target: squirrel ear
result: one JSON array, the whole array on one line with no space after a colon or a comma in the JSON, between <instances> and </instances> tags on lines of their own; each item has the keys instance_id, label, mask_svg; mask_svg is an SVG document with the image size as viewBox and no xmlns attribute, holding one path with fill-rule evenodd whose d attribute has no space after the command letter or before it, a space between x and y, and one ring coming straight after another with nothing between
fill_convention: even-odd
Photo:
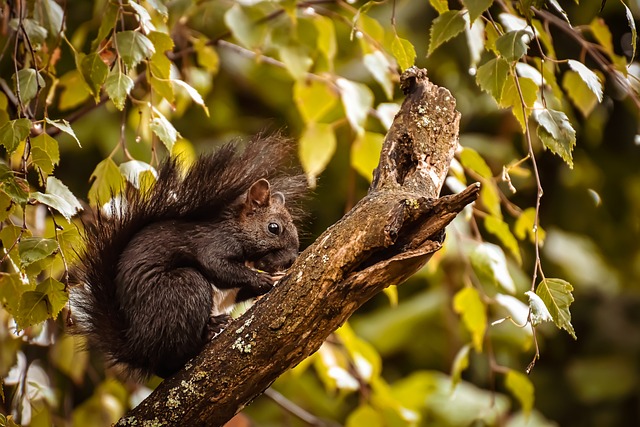
<instances>
[{"instance_id":1,"label":"squirrel ear","mask_svg":"<svg viewBox=\"0 0 640 427\"><path fill-rule=\"evenodd\" d=\"M279 192L274 192L271 197L272 200L277 203L280 204L284 205L285 203L285 197L283 193Z\"/></svg>"},{"instance_id":2,"label":"squirrel ear","mask_svg":"<svg viewBox=\"0 0 640 427\"><path fill-rule=\"evenodd\" d=\"M270 186L269 182L265 179L260 179L252 184L247 193L246 206L251 210L263 206L268 206L271 197L270 190Z\"/></svg>"}]
</instances>

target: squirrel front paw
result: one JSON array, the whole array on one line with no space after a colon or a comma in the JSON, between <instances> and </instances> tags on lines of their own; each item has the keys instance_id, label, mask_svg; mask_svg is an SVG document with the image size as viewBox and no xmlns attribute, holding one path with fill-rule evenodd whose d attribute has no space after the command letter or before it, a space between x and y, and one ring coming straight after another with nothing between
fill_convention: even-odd
<instances>
[{"instance_id":1,"label":"squirrel front paw","mask_svg":"<svg viewBox=\"0 0 640 427\"><path fill-rule=\"evenodd\" d=\"M232 319L229 315L224 314L222 315L210 315L206 327L206 336L208 341L212 340L216 336L222 332L227 325Z\"/></svg>"}]
</instances>

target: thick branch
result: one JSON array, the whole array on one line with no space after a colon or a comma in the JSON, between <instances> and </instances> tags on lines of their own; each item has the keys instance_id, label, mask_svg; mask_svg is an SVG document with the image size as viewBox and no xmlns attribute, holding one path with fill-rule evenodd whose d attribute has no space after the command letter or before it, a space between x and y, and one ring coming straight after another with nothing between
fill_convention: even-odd
<instances>
[{"instance_id":1,"label":"thick branch","mask_svg":"<svg viewBox=\"0 0 640 427\"><path fill-rule=\"evenodd\" d=\"M118 425L142 425L144 420L155 420L157 425L215 426L223 424L268 387L280 375L317 350L328 335L345 322L356 309L387 286L401 283L423 266L441 245L445 226L468 204L476 199L480 185L472 185L460 194L436 199L444 180L457 143L459 114L455 109L455 101L447 90L431 85L426 76L426 71L413 68L404 73L402 84L407 96L385 140L380 162L368 195L337 223L331 227L303 252L277 287L262 298L246 313L232 323L180 372L160 385L152 395L120 421Z\"/></svg>"}]
</instances>

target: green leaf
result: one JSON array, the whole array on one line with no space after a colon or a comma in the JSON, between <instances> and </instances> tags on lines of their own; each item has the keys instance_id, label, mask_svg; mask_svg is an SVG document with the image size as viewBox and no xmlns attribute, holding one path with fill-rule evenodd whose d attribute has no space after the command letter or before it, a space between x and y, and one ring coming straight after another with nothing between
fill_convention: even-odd
<instances>
[{"instance_id":1,"label":"green leaf","mask_svg":"<svg viewBox=\"0 0 640 427\"><path fill-rule=\"evenodd\" d=\"M317 39L317 48L324 56L328 62L332 67L337 50L336 32L333 21L329 18L319 15L314 17L313 22L318 32Z\"/></svg>"},{"instance_id":2,"label":"green leaf","mask_svg":"<svg viewBox=\"0 0 640 427\"><path fill-rule=\"evenodd\" d=\"M0 305L6 309L9 313L13 314L18 312L20 299L22 294L25 290L29 290L29 286L24 284L21 279L19 273L10 273L0 272Z\"/></svg>"},{"instance_id":3,"label":"green leaf","mask_svg":"<svg viewBox=\"0 0 640 427\"><path fill-rule=\"evenodd\" d=\"M72 216L73 216L82 209L82 206L78 200L73 194L61 181L54 177L51 176L47 178L47 184L46 193L37 192L32 194L32 197L42 203L53 208L63 215L66 220L70 222Z\"/></svg>"},{"instance_id":4,"label":"green leaf","mask_svg":"<svg viewBox=\"0 0 640 427\"><path fill-rule=\"evenodd\" d=\"M636 54L637 42L637 32L634 18L633 14L627 5L621 0L620 2L624 6L625 12L626 17L628 22L631 33L632 53L630 58L629 63L632 63L634 59Z\"/></svg>"},{"instance_id":5,"label":"green leaf","mask_svg":"<svg viewBox=\"0 0 640 427\"><path fill-rule=\"evenodd\" d=\"M448 0L429 0L429 2L434 9L440 14L449 10L448 4Z\"/></svg>"},{"instance_id":6,"label":"green leaf","mask_svg":"<svg viewBox=\"0 0 640 427\"><path fill-rule=\"evenodd\" d=\"M522 102L518 89L516 85L515 76L510 77L512 78L508 78L502 93L499 105L506 108L511 106L512 112L520 124L523 134L526 128L525 117L523 113ZM534 81L528 78L519 77L518 80L524 101L525 113L528 117L536 101L538 92L538 86Z\"/></svg>"},{"instance_id":7,"label":"green leaf","mask_svg":"<svg viewBox=\"0 0 640 427\"><path fill-rule=\"evenodd\" d=\"M476 81L480 88L489 94L499 103L502 97L503 90L509 73L509 65L507 61L502 58L494 58L478 68L476 77Z\"/></svg>"},{"instance_id":8,"label":"green leaf","mask_svg":"<svg viewBox=\"0 0 640 427\"><path fill-rule=\"evenodd\" d=\"M0 161L0 189L13 199L13 201L23 206L28 202L29 184L25 179L15 176L15 174L7 165Z\"/></svg>"},{"instance_id":9,"label":"green leaf","mask_svg":"<svg viewBox=\"0 0 640 427\"><path fill-rule=\"evenodd\" d=\"M69 294L65 290L65 285L62 283L50 277L37 285L36 292L42 292L46 297L48 302L49 312L49 316L56 320L58 315L69 299Z\"/></svg>"},{"instance_id":10,"label":"green leaf","mask_svg":"<svg viewBox=\"0 0 640 427\"><path fill-rule=\"evenodd\" d=\"M48 134L44 132L39 135L31 139L31 155L32 161L42 172L45 177L49 175L53 172L55 166L59 163L60 157L58 143L55 139L48 135Z\"/></svg>"},{"instance_id":11,"label":"green leaf","mask_svg":"<svg viewBox=\"0 0 640 427\"><path fill-rule=\"evenodd\" d=\"M428 55L434 52L437 47L464 31L466 24L464 17L460 11L446 11L433 21L430 31L430 40L428 50Z\"/></svg>"},{"instance_id":12,"label":"green leaf","mask_svg":"<svg viewBox=\"0 0 640 427\"><path fill-rule=\"evenodd\" d=\"M111 158L106 158L97 165L91 176L93 182L89 191L89 200L92 206L101 206L122 190L124 182L124 179L118 167Z\"/></svg>"},{"instance_id":13,"label":"green leaf","mask_svg":"<svg viewBox=\"0 0 640 427\"><path fill-rule=\"evenodd\" d=\"M568 96L576 108L581 112L584 117L588 116L599 102L597 97L577 72L569 70L564 73L563 78L562 85Z\"/></svg>"},{"instance_id":14,"label":"green leaf","mask_svg":"<svg viewBox=\"0 0 640 427\"><path fill-rule=\"evenodd\" d=\"M295 80L301 80L305 78L310 68L313 64L313 60L309 56L305 48L299 45L292 44L294 45L289 45L280 47L279 52L280 58L285 65L286 69Z\"/></svg>"},{"instance_id":15,"label":"green leaf","mask_svg":"<svg viewBox=\"0 0 640 427\"><path fill-rule=\"evenodd\" d=\"M198 91L194 88L185 82L181 80L175 79L176 80L171 80L174 85L176 85L185 91L192 100L192 101L201 106L204 110L207 116L209 116L209 111L202 97Z\"/></svg>"},{"instance_id":16,"label":"green leaf","mask_svg":"<svg viewBox=\"0 0 640 427\"><path fill-rule=\"evenodd\" d=\"M228 9L224 16L224 20L227 27L238 41L245 47L252 49L259 47L264 41L267 35L268 27L267 25L255 23L263 17L255 9L242 7L239 3L235 3L232 7Z\"/></svg>"},{"instance_id":17,"label":"green leaf","mask_svg":"<svg viewBox=\"0 0 640 427\"><path fill-rule=\"evenodd\" d=\"M536 326L544 322L548 321L552 322L553 318L547 308L545 304L542 300L538 295L531 291L524 292L529 298L529 308L531 312L531 325Z\"/></svg>"},{"instance_id":18,"label":"green leaf","mask_svg":"<svg viewBox=\"0 0 640 427\"><path fill-rule=\"evenodd\" d=\"M155 51L155 47L147 37L141 33L136 31L122 31L115 34L115 41L119 55L124 62L129 68L133 68L146 58L151 57Z\"/></svg>"},{"instance_id":19,"label":"green leaf","mask_svg":"<svg viewBox=\"0 0 640 427\"><path fill-rule=\"evenodd\" d=\"M14 87L17 94L19 90L20 100L25 104L26 104L36 97L39 88L43 88L47 85L41 75L35 69L29 68L18 71L17 75L13 76Z\"/></svg>"},{"instance_id":20,"label":"green leaf","mask_svg":"<svg viewBox=\"0 0 640 427\"><path fill-rule=\"evenodd\" d=\"M462 372L468 368L469 364L469 355L471 347L468 343L459 350L454 359L451 372L451 376L452 392L456 387L460 383L461 379Z\"/></svg>"},{"instance_id":21,"label":"green leaf","mask_svg":"<svg viewBox=\"0 0 640 427\"><path fill-rule=\"evenodd\" d=\"M47 117L45 117L45 122L57 128L61 131L71 136L77 143L79 147L82 147L80 143L68 121L64 119L55 120L51 120Z\"/></svg>"},{"instance_id":22,"label":"green leaf","mask_svg":"<svg viewBox=\"0 0 640 427\"><path fill-rule=\"evenodd\" d=\"M293 89L293 97L297 107L305 123L320 121L336 104L337 98L335 92L328 87L324 82L313 80L307 81L295 81Z\"/></svg>"},{"instance_id":23,"label":"green leaf","mask_svg":"<svg viewBox=\"0 0 640 427\"><path fill-rule=\"evenodd\" d=\"M336 139L332 125L319 123L311 123L304 131L299 140L298 148L300 161L309 181L310 184L313 188L317 177L325 168L335 151L336 147Z\"/></svg>"},{"instance_id":24,"label":"green leaf","mask_svg":"<svg viewBox=\"0 0 640 427\"><path fill-rule=\"evenodd\" d=\"M137 16L139 22L142 27L146 33L155 30L155 26L153 25L151 17L148 11L141 5L132 0L128 2L129 6L133 8Z\"/></svg>"},{"instance_id":25,"label":"green leaf","mask_svg":"<svg viewBox=\"0 0 640 427\"><path fill-rule=\"evenodd\" d=\"M468 147L464 147L460 153L460 161L463 166L469 169L477 174L481 177L489 179L493 177L493 173L483 158L473 149Z\"/></svg>"},{"instance_id":26,"label":"green leaf","mask_svg":"<svg viewBox=\"0 0 640 427\"><path fill-rule=\"evenodd\" d=\"M412 43L405 39L401 38L396 35L393 40L391 47L391 51L393 55L396 59L402 71L404 71L409 68L415 64L416 52L414 47ZM391 99L391 96L388 95L388 98Z\"/></svg>"},{"instance_id":27,"label":"green leaf","mask_svg":"<svg viewBox=\"0 0 640 427\"><path fill-rule=\"evenodd\" d=\"M85 81L89 87L96 103L100 100L100 91L103 84L104 84L109 72L108 66L104 62L98 53L91 53L91 54L84 56L80 62L80 71Z\"/></svg>"},{"instance_id":28,"label":"green leaf","mask_svg":"<svg viewBox=\"0 0 640 427\"><path fill-rule=\"evenodd\" d=\"M51 40L56 40L61 32L64 30L64 12L60 5L59 5L53 0L45 0L39 3L39 7L34 8L34 15L35 19L42 23L48 34L48 38Z\"/></svg>"},{"instance_id":29,"label":"green leaf","mask_svg":"<svg viewBox=\"0 0 640 427\"><path fill-rule=\"evenodd\" d=\"M569 308L574 299L571 293L573 287L567 282L561 279L553 278L548 278L542 280L537 286L536 293L542 300L548 309L553 318L554 322L558 328L564 329L575 339L577 339L575 332L571 323L571 315Z\"/></svg>"},{"instance_id":30,"label":"green leaf","mask_svg":"<svg viewBox=\"0 0 640 427\"><path fill-rule=\"evenodd\" d=\"M469 12L469 21L472 23L484 12L493 4L493 0L463 0L462 2Z\"/></svg>"},{"instance_id":31,"label":"green leaf","mask_svg":"<svg viewBox=\"0 0 640 427\"><path fill-rule=\"evenodd\" d=\"M52 310L50 305L44 293L36 291L27 291L22 294L18 311L14 317L16 321L18 329L22 330L28 327L42 322L48 319Z\"/></svg>"},{"instance_id":32,"label":"green leaf","mask_svg":"<svg viewBox=\"0 0 640 427\"><path fill-rule=\"evenodd\" d=\"M363 426L372 427L384 427L386 424L382 415L372 407L366 404L360 406L347 417L346 423L346 427L359 427Z\"/></svg>"},{"instance_id":33,"label":"green leaf","mask_svg":"<svg viewBox=\"0 0 640 427\"><path fill-rule=\"evenodd\" d=\"M0 143L6 148L9 153L13 153L20 143L22 141L26 139L30 132L32 125L31 120L24 118L12 120L4 124L0 129Z\"/></svg>"},{"instance_id":34,"label":"green leaf","mask_svg":"<svg viewBox=\"0 0 640 427\"><path fill-rule=\"evenodd\" d=\"M536 212L535 208L527 208L519 216L514 226L514 233L519 240L524 240L528 234L530 242L534 243L535 239L534 229ZM544 242L546 234L543 228L538 225L538 238L541 245Z\"/></svg>"},{"instance_id":35,"label":"green leaf","mask_svg":"<svg viewBox=\"0 0 640 427\"><path fill-rule=\"evenodd\" d=\"M372 132L364 132L364 134L358 136L352 146L351 153L351 166L362 176L371 182L373 175L373 170L377 167L384 139L384 135Z\"/></svg>"},{"instance_id":36,"label":"green leaf","mask_svg":"<svg viewBox=\"0 0 640 427\"><path fill-rule=\"evenodd\" d=\"M153 111L153 115L155 116L152 120L150 126L151 129L158 137L163 143L169 152L170 153L172 152L173 146L180 135L171 123L167 120L163 114L162 115L154 106Z\"/></svg>"},{"instance_id":37,"label":"green leaf","mask_svg":"<svg viewBox=\"0 0 640 427\"><path fill-rule=\"evenodd\" d=\"M383 89L387 99L391 99L393 96L393 86L391 70L391 65L385 55L379 50L374 50L373 53L365 54L363 61L366 68L373 76Z\"/></svg>"},{"instance_id":38,"label":"green leaf","mask_svg":"<svg viewBox=\"0 0 640 427\"><path fill-rule=\"evenodd\" d=\"M500 191L497 187L494 181L485 179L481 179L482 186L480 192L479 200L488 213L499 218L503 217L502 216L501 207Z\"/></svg>"},{"instance_id":39,"label":"green leaf","mask_svg":"<svg viewBox=\"0 0 640 427\"><path fill-rule=\"evenodd\" d=\"M20 258L22 267L26 267L36 262L46 258L54 253L58 248L57 242L52 239L48 239L37 237L30 237L26 238L22 238L18 244L18 250L20 254Z\"/></svg>"},{"instance_id":40,"label":"green leaf","mask_svg":"<svg viewBox=\"0 0 640 427\"><path fill-rule=\"evenodd\" d=\"M494 216L487 216L484 220L484 224L487 231L495 236L499 239L503 246L507 248L512 254L519 265L522 265L522 260L519 246L517 240L511 232L507 223L506 223L501 219Z\"/></svg>"},{"instance_id":41,"label":"green leaf","mask_svg":"<svg viewBox=\"0 0 640 427\"><path fill-rule=\"evenodd\" d=\"M522 410L525 416L530 416L534 403L534 386L526 375L513 370L509 370L506 375L505 380L505 386L516 398L522 406Z\"/></svg>"},{"instance_id":42,"label":"green leaf","mask_svg":"<svg viewBox=\"0 0 640 427\"><path fill-rule=\"evenodd\" d=\"M344 78L338 78L336 81L347 118L352 128L358 133L364 132L364 125L369 112L373 105L374 97L372 92L366 85L348 80Z\"/></svg>"},{"instance_id":43,"label":"green leaf","mask_svg":"<svg viewBox=\"0 0 640 427\"><path fill-rule=\"evenodd\" d=\"M170 102L174 102L174 92L173 85L170 80L171 74L171 62L165 53L172 50L174 46L173 41L169 35L159 32L150 32L148 37L152 42L155 48L155 52L151 57L149 61L149 65L151 73L150 82L151 86L158 94L166 99Z\"/></svg>"},{"instance_id":44,"label":"green leaf","mask_svg":"<svg viewBox=\"0 0 640 427\"><path fill-rule=\"evenodd\" d=\"M548 148L554 153L558 155L573 169L572 152L576 142L575 131L567 117L563 112L547 109L534 110L534 117L539 124L537 130L537 134L547 148Z\"/></svg>"},{"instance_id":45,"label":"green leaf","mask_svg":"<svg viewBox=\"0 0 640 427\"><path fill-rule=\"evenodd\" d=\"M29 230L22 230L21 227L6 224L0 231L0 239L5 250L8 251L12 261L13 261L14 265L20 265L20 258L18 250L18 245L20 237L21 238L30 236L31 234Z\"/></svg>"},{"instance_id":46,"label":"green leaf","mask_svg":"<svg viewBox=\"0 0 640 427\"><path fill-rule=\"evenodd\" d=\"M105 89L109 97L113 102L117 109L122 111L127 97L134 86L134 81L127 75L114 68L114 70L107 78L105 82Z\"/></svg>"},{"instance_id":47,"label":"green leaf","mask_svg":"<svg viewBox=\"0 0 640 427\"><path fill-rule=\"evenodd\" d=\"M94 52L98 50L102 42L112 31L116 22L118 16L120 5L119 3L111 2L106 2L105 8L105 12L100 23L97 36L92 43L91 47L91 51Z\"/></svg>"},{"instance_id":48,"label":"green leaf","mask_svg":"<svg viewBox=\"0 0 640 427\"><path fill-rule=\"evenodd\" d=\"M500 287L504 290L512 294L516 291L514 282L508 270L506 258L503 251L499 246L489 243L483 243L477 245L471 253L470 256L472 266L479 278L487 280L491 283Z\"/></svg>"},{"instance_id":49,"label":"green leaf","mask_svg":"<svg viewBox=\"0 0 640 427\"><path fill-rule=\"evenodd\" d=\"M466 287L456 293L453 299L453 307L455 312L461 315L464 325L471 334L474 348L477 352L481 352L487 323L486 307L482 301L478 292L474 287Z\"/></svg>"},{"instance_id":50,"label":"green leaf","mask_svg":"<svg viewBox=\"0 0 640 427\"><path fill-rule=\"evenodd\" d=\"M525 55L528 49L528 45L532 37L530 30L518 30L516 31L511 31L501 36L496 40L495 45L502 56L509 61L516 61Z\"/></svg>"},{"instance_id":51,"label":"green leaf","mask_svg":"<svg viewBox=\"0 0 640 427\"><path fill-rule=\"evenodd\" d=\"M602 102L603 92L602 84L596 73L592 71L583 64L578 61L572 60L568 60L568 64L572 70L578 73L581 78L587 86L596 96L599 102Z\"/></svg>"},{"instance_id":52,"label":"green leaf","mask_svg":"<svg viewBox=\"0 0 640 427\"><path fill-rule=\"evenodd\" d=\"M76 68L64 74L58 81L58 86L65 88L61 92L58 108L63 111L75 108L84 103L91 95L91 91L80 72Z\"/></svg>"},{"instance_id":53,"label":"green leaf","mask_svg":"<svg viewBox=\"0 0 640 427\"><path fill-rule=\"evenodd\" d=\"M208 71L214 74L218 72L219 66L219 59L218 55L216 51L212 46L208 45L208 40L204 39L198 39L194 44L194 48L196 52L196 57L199 65L203 67Z\"/></svg>"}]
</instances>

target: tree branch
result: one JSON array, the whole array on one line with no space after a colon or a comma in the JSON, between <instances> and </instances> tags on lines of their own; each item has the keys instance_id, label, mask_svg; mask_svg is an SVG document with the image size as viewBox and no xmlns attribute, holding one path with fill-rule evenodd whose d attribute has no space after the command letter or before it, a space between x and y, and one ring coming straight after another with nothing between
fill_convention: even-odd
<instances>
[{"instance_id":1,"label":"tree branch","mask_svg":"<svg viewBox=\"0 0 640 427\"><path fill-rule=\"evenodd\" d=\"M406 98L385 139L380 162L367 196L303 252L278 285L242 316L234 321L179 373L163 382L146 400L127 414L117 425L143 425L145 420L154 420L156 425L214 426L223 424L270 386L277 377L317 350L328 335L344 323L358 307L389 285L400 284L424 265L441 246L445 227L466 205L478 198L479 184L472 185L457 195L437 198L458 142L459 113L455 109L455 100L448 91L430 83L424 70L411 68L402 75L402 85Z\"/></svg>"}]
</instances>

